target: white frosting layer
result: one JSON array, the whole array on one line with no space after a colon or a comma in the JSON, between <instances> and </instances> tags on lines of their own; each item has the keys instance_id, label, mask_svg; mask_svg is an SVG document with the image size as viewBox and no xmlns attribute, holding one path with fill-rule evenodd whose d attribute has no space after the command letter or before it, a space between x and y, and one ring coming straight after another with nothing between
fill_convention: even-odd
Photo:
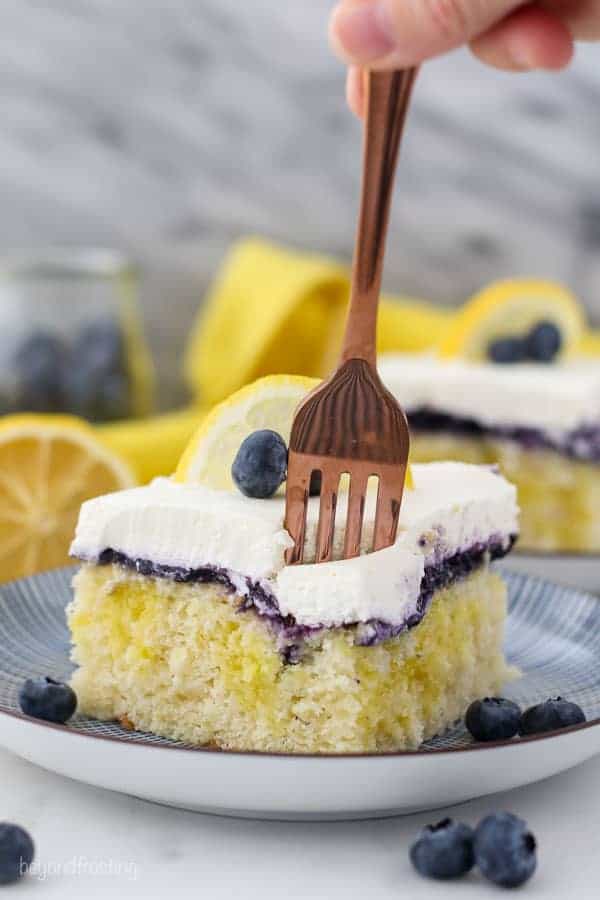
<instances>
[{"instance_id":1,"label":"white frosting layer","mask_svg":"<svg viewBox=\"0 0 600 900\"><path fill-rule=\"evenodd\" d=\"M182 485L162 478L147 486L97 498L83 504L71 554L94 562L108 547L133 559L146 559L158 564L189 569L210 565L228 569L236 577L236 588L242 593L246 590L245 577L260 582L276 595L282 614L292 614L299 624L332 626L377 618L390 623L399 623L416 608L425 565L435 563L491 538L505 539L518 532L518 512L515 488L491 468L452 463L413 465L415 490L405 492L395 546L354 559L285 567L283 554L292 541L283 527L284 497L254 501L236 493L225 493L197 485ZM319 500L312 498L309 509L307 539L313 553ZM365 541L373 531L374 502L367 503ZM343 531L337 529L335 545L340 553ZM337 509L344 512L343 496Z\"/></svg>"},{"instance_id":2,"label":"white frosting layer","mask_svg":"<svg viewBox=\"0 0 600 900\"><path fill-rule=\"evenodd\" d=\"M581 425L600 424L600 366L592 361L581 360L576 362L554 365L529 364L497 365L456 360L443 360L430 355L392 355L380 357L379 370L384 383L408 412L423 406L460 417L471 418L487 426L525 427L534 428L551 433L563 434Z\"/></svg>"}]
</instances>

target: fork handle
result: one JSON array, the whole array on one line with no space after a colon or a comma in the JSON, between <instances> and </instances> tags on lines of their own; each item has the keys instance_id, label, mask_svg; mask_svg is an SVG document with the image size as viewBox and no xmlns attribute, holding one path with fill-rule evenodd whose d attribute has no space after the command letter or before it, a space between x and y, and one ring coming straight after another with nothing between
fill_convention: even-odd
<instances>
[{"instance_id":1,"label":"fork handle","mask_svg":"<svg viewBox=\"0 0 600 900\"><path fill-rule=\"evenodd\" d=\"M353 264L349 311L342 348L341 362L356 358L363 359L376 366L376 336L377 314L388 223L398 152L416 70L412 69L389 72L368 71L365 75L367 82L367 102L363 152L363 165L360 209Z\"/></svg>"}]
</instances>

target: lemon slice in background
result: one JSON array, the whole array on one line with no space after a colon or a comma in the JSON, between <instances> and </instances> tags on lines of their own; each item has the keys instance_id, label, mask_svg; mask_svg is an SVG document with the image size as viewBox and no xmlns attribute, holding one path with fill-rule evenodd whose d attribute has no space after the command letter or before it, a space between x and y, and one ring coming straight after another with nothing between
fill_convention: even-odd
<instances>
[{"instance_id":1,"label":"lemon slice in background","mask_svg":"<svg viewBox=\"0 0 600 900\"><path fill-rule=\"evenodd\" d=\"M231 477L231 467L242 441L250 434L259 429L270 429L280 434L288 445L292 422L296 408L306 395L320 383L319 379L293 375L268 375L241 389L215 407L204 421L190 441L181 459L174 477L176 481L190 483L201 483L220 490L236 490ZM406 480L406 488L413 488L412 475L409 467Z\"/></svg>"},{"instance_id":2,"label":"lemon slice in background","mask_svg":"<svg viewBox=\"0 0 600 900\"><path fill-rule=\"evenodd\" d=\"M563 287L553 282L531 279L522 279L493 283L468 301L451 321L445 334L438 345L439 354L444 357L456 357L476 361L486 360L490 343L498 339L510 337L524 338L533 326L541 322L552 322L558 329L561 336L561 348L555 360L564 359L578 351L585 324L581 308L574 296Z\"/></svg>"},{"instance_id":3,"label":"lemon slice in background","mask_svg":"<svg viewBox=\"0 0 600 900\"><path fill-rule=\"evenodd\" d=\"M73 537L81 503L87 499L133 485L135 480L129 467L98 440L92 427L74 417L25 414L4 417L0 424L0 580L5 581L68 564L68 549Z\"/></svg>"}]
</instances>

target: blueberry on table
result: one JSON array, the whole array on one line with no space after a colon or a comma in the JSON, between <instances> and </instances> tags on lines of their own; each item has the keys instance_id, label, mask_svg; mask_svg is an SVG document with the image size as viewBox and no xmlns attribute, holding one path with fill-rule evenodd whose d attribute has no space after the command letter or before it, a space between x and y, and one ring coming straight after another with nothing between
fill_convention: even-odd
<instances>
[{"instance_id":1,"label":"blueberry on table","mask_svg":"<svg viewBox=\"0 0 600 900\"><path fill-rule=\"evenodd\" d=\"M473 831L468 825L447 818L434 825L429 825L422 829L410 850L410 859L416 870L425 877L436 879L451 879L460 877L470 871L474 864Z\"/></svg>"},{"instance_id":2,"label":"blueberry on table","mask_svg":"<svg viewBox=\"0 0 600 900\"><path fill-rule=\"evenodd\" d=\"M39 332L30 336L19 346L15 358L15 367L18 385L17 394L17 404L20 409L35 412L57 412L63 409L62 375L65 356L65 348L61 340L51 334L44 332Z\"/></svg>"},{"instance_id":3,"label":"blueberry on table","mask_svg":"<svg viewBox=\"0 0 600 900\"><path fill-rule=\"evenodd\" d=\"M586 722L586 717L581 707L577 704L566 700L561 697L557 697L528 708L521 716L519 731L520 735L524 736L557 730Z\"/></svg>"},{"instance_id":4,"label":"blueberry on table","mask_svg":"<svg viewBox=\"0 0 600 900\"><path fill-rule=\"evenodd\" d=\"M4 885L14 883L26 873L34 858L34 845L29 833L19 826L8 822L0 822L0 884Z\"/></svg>"},{"instance_id":5,"label":"blueberry on table","mask_svg":"<svg viewBox=\"0 0 600 900\"><path fill-rule=\"evenodd\" d=\"M488 816L481 821L476 829L473 843L475 860L483 876L495 884L504 887L518 887L532 876L537 864L535 839L524 821L511 813L499 812Z\"/></svg>"},{"instance_id":6,"label":"blueberry on table","mask_svg":"<svg viewBox=\"0 0 600 900\"><path fill-rule=\"evenodd\" d=\"M518 705L512 701L504 698L494 697L487 697L470 704L465 716L465 726L476 741L483 742L507 740L515 736L519 730L521 711Z\"/></svg>"},{"instance_id":7,"label":"blueberry on table","mask_svg":"<svg viewBox=\"0 0 600 900\"><path fill-rule=\"evenodd\" d=\"M493 340L488 346L488 356L491 361L498 364L512 364L524 361L526 357L526 348L525 341L517 337L506 337Z\"/></svg>"},{"instance_id":8,"label":"blueberry on table","mask_svg":"<svg viewBox=\"0 0 600 900\"><path fill-rule=\"evenodd\" d=\"M27 679L23 684L19 693L19 704L22 711L27 715L54 723L64 724L75 712L77 704L76 694L70 686L46 676L41 678Z\"/></svg>"},{"instance_id":9,"label":"blueberry on table","mask_svg":"<svg viewBox=\"0 0 600 900\"><path fill-rule=\"evenodd\" d=\"M531 330L527 338L527 356L538 362L548 363L552 362L560 350L562 343L562 336L557 326L553 323L549 321L542 321L535 325Z\"/></svg>"},{"instance_id":10,"label":"blueberry on table","mask_svg":"<svg viewBox=\"0 0 600 900\"><path fill-rule=\"evenodd\" d=\"M273 496L286 477L287 471L287 447L282 437L274 431L265 429L253 432L243 441L233 462L231 472L234 483L245 496L263 499Z\"/></svg>"}]
</instances>

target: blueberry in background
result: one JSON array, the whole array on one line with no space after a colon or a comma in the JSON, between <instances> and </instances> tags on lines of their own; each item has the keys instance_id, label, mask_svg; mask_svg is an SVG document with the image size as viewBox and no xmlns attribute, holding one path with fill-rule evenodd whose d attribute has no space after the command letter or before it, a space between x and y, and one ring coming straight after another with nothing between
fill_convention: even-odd
<instances>
[{"instance_id":1,"label":"blueberry in background","mask_svg":"<svg viewBox=\"0 0 600 900\"><path fill-rule=\"evenodd\" d=\"M556 697L531 707L522 714L520 723L519 732L521 736L537 734L557 730L586 722L586 715L578 704L568 701L560 697Z\"/></svg>"},{"instance_id":2,"label":"blueberry in background","mask_svg":"<svg viewBox=\"0 0 600 900\"><path fill-rule=\"evenodd\" d=\"M465 726L476 741L483 742L507 740L515 736L519 731L521 715L521 708L512 701L504 698L492 697L488 697L474 701L467 710L465 717Z\"/></svg>"},{"instance_id":3,"label":"blueberry in background","mask_svg":"<svg viewBox=\"0 0 600 900\"><path fill-rule=\"evenodd\" d=\"M71 368L66 375L66 390L69 411L95 422L111 421L128 417L130 411L129 392L129 382L126 376L118 373L112 374L99 373L89 368Z\"/></svg>"},{"instance_id":4,"label":"blueberry in background","mask_svg":"<svg viewBox=\"0 0 600 900\"><path fill-rule=\"evenodd\" d=\"M46 676L41 678L27 679L23 684L20 690L18 699L21 710L27 715L50 722L63 724L74 714L77 704L76 694L70 686Z\"/></svg>"},{"instance_id":5,"label":"blueberry in background","mask_svg":"<svg viewBox=\"0 0 600 900\"><path fill-rule=\"evenodd\" d=\"M62 341L54 335L40 331L25 339L18 348L15 357L15 368L17 380L17 405L20 410L36 412L56 412L64 410L64 399L62 377L66 348Z\"/></svg>"},{"instance_id":6,"label":"blueberry in background","mask_svg":"<svg viewBox=\"0 0 600 900\"><path fill-rule=\"evenodd\" d=\"M485 817L476 828L473 845L475 861L483 876L495 884L504 887L518 887L532 876L536 868L537 863L535 838L528 829L527 824L517 816L503 811Z\"/></svg>"},{"instance_id":7,"label":"blueberry in background","mask_svg":"<svg viewBox=\"0 0 600 900\"><path fill-rule=\"evenodd\" d=\"M73 355L80 364L85 364L91 369L101 372L120 373L124 372L126 364L125 346L122 332L117 321L109 320L101 320L90 324L84 327L76 339L73 349Z\"/></svg>"},{"instance_id":8,"label":"blueberry in background","mask_svg":"<svg viewBox=\"0 0 600 900\"><path fill-rule=\"evenodd\" d=\"M498 364L512 364L524 361L526 357L526 348L525 341L517 337L506 337L493 340L488 346L488 356L491 361Z\"/></svg>"},{"instance_id":9,"label":"blueberry in background","mask_svg":"<svg viewBox=\"0 0 600 900\"><path fill-rule=\"evenodd\" d=\"M16 882L26 873L34 858L34 845L29 833L19 826L8 822L0 822L0 884L4 885Z\"/></svg>"},{"instance_id":10,"label":"blueberry in background","mask_svg":"<svg viewBox=\"0 0 600 900\"><path fill-rule=\"evenodd\" d=\"M468 825L447 818L434 825L429 825L422 829L412 846L409 853L412 864L421 875L435 879L451 879L460 877L470 871L474 864L473 831Z\"/></svg>"},{"instance_id":11,"label":"blueberry in background","mask_svg":"<svg viewBox=\"0 0 600 900\"><path fill-rule=\"evenodd\" d=\"M243 441L234 460L231 471L233 481L241 492L248 497L265 499L274 495L278 488L285 480L287 472L287 447L282 437L274 431L266 429L253 432Z\"/></svg>"},{"instance_id":12,"label":"blueberry in background","mask_svg":"<svg viewBox=\"0 0 600 900\"><path fill-rule=\"evenodd\" d=\"M93 421L108 421L127 417L131 412L130 389L124 340L118 322L104 320L86 325L74 342L70 363L65 375L69 411Z\"/></svg>"},{"instance_id":13,"label":"blueberry in background","mask_svg":"<svg viewBox=\"0 0 600 900\"><path fill-rule=\"evenodd\" d=\"M96 399L96 421L108 421L125 418L130 414L129 392L129 381L126 375L118 373L106 375L98 389Z\"/></svg>"},{"instance_id":14,"label":"blueberry in background","mask_svg":"<svg viewBox=\"0 0 600 900\"><path fill-rule=\"evenodd\" d=\"M527 352L527 356L533 360L544 363L549 363L553 361L561 349L562 343L561 333L555 324L549 321L541 321L531 329L526 342Z\"/></svg>"},{"instance_id":15,"label":"blueberry in background","mask_svg":"<svg viewBox=\"0 0 600 900\"><path fill-rule=\"evenodd\" d=\"M8 392L0 392L0 415L6 415L16 411L14 402L9 395Z\"/></svg>"}]
</instances>

